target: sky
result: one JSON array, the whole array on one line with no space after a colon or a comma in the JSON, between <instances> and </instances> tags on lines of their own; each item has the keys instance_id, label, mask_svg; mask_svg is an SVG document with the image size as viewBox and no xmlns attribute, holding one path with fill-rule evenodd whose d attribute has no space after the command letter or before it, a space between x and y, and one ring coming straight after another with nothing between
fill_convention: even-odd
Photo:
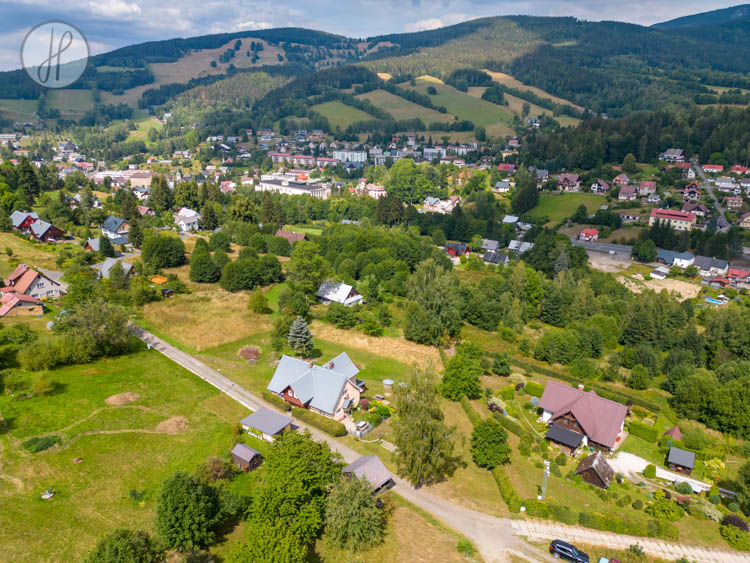
<instances>
[{"instance_id":1,"label":"sky","mask_svg":"<svg viewBox=\"0 0 750 563\"><path fill-rule=\"evenodd\" d=\"M47 20L60 20L72 23L87 37L93 55L119 47L147 41L216 33L289 26L310 28L353 37L368 37L387 33L419 31L441 27L484 16L521 14L555 16L571 16L587 20L615 20L647 25L690 14L717 9L739 4L706 0L544 0L534 2L522 0L158 0L0 0L0 70L20 68L19 50L25 35L34 26Z\"/></svg>"}]
</instances>

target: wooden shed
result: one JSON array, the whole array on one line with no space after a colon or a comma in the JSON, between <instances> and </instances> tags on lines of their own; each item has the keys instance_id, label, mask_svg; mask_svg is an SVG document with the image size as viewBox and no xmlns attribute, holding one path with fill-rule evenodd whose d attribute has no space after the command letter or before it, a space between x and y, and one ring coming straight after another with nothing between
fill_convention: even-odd
<instances>
[{"instance_id":1,"label":"wooden shed","mask_svg":"<svg viewBox=\"0 0 750 563\"><path fill-rule=\"evenodd\" d=\"M695 465L695 454L696 453L672 446L669 451L667 462L669 469L683 474L690 475Z\"/></svg>"},{"instance_id":2,"label":"wooden shed","mask_svg":"<svg viewBox=\"0 0 750 563\"><path fill-rule=\"evenodd\" d=\"M232 460L242 471L247 472L258 467L261 463L262 459L260 452L242 443L237 443L232 450Z\"/></svg>"},{"instance_id":3,"label":"wooden shed","mask_svg":"<svg viewBox=\"0 0 750 563\"><path fill-rule=\"evenodd\" d=\"M664 436L674 438L672 439L678 440L682 440L683 437L681 432L678 426L675 425L675 426L668 430L664 433Z\"/></svg>"},{"instance_id":4,"label":"wooden shed","mask_svg":"<svg viewBox=\"0 0 750 563\"><path fill-rule=\"evenodd\" d=\"M614 475L614 471L599 450L596 453L583 459L579 464L576 470L576 474L580 474L584 481L603 489L608 488Z\"/></svg>"}]
</instances>

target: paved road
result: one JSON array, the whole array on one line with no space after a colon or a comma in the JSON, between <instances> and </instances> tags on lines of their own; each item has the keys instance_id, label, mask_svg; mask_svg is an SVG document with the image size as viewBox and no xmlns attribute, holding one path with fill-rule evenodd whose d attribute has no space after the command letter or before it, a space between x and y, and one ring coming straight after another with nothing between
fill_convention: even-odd
<instances>
[{"instance_id":1,"label":"paved road","mask_svg":"<svg viewBox=\"0 0 750 563\"><path fill-rule=\"evenodd\" d=\"M703 181L703 185L712 199L714 199L714 205L719 213L719 218L717 222L717 231L722 232L727 232L729 229L729 223L726 217L725 210L722 206L719 200L715 195L713 189L713 185L706 175L697 161L692 161L693 168L697 175Z\"/></svg>"},{"instance_id":2,"label":"paved road","mask_svg":"<svg viewBox=\"0 0 750 563\"><path fill-rule=\"evenodd\" d=\"M581 241L571 236L571 243L575 246L580 246L586 248L584 249L600 252L604 252L608 253L611 251L615 252L617 256L621 256L630 257L632 252L632 246L600 242L595 242Z\"/></svg>"},{"instance_id":3,"label":"paved road","mask_svg":"<svg viewBox=\"0 0 750 563\"><path fill-rule=\"evenodd\" d=\"M500 518L469 509L436 496L423 489L416 489L400 478L394 476L395 492L428 512L473 541L486 562L505 562L510 553L528 561L551 561L548 554L531 546L522 539L549 540L559 538L596 545L627 547L633 543L640 543L647 553L669 559L684 557L696 562L750 563L750 555L695 547L645 538L638 538L543 521ZM193 357L136 325L131 325L130 330L142 340L180 365L223 392L250 410L261 408L276 409L272 406ZM296 420L298 426L308 429L315 440L327 442L332 450L339 452L348 464L361 455L334 438Z\"/></svg>"}]
</instances>

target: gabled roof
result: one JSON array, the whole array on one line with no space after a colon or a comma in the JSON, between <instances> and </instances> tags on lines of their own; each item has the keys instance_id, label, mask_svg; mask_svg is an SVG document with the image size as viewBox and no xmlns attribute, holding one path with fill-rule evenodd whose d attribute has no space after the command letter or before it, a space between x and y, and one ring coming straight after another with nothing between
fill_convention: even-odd
<instances>
[{"instance_id":1,"label":"gabled roof","mask_svg":"<svg viewBox=\"0 0 750 563\"><path fill-rule=\"evenodd\" d=\"M14 271L8 279L8 285L13 287L13 291L24 295L29 288L40 275L39 273L24 264L20 264Z\"/></svg>"},{"instance_id":2,"label":"gabled roof","mask_svg":"<svg viewBox=\"0 0 750 563\"><path fill-rule=\"evenodd\" d=\"M4 292L0 298L0 317L4 317L9 312L17 305L21 303L41 304L40 300L31 296L24 295L14 292Z\"/></svg>"},{"instance_id":3,"label":"gabled roof","mask_svg":"<svg viewBox=\"0 0 750 563\"><path fill-rule=\"evenodd\" d=\"M100 240L97 236L97 238L88 238L84 246L88 245L91 249L91 250L95 252L99 252L100 248Z\"/></svg>"},{"instance_id":4,"label":"gabled roof","mask_svg":"<svg viewBox=\"0 0 750 563\"><path fill-rule=\"evenodd\" d=\"M112 216L108 216L106 220L102 224L101 228L108 231L113 232L117 232L126 221L120 218Z\"/></svg>"},{"instance_id":5,"label":"gabled roof","mask_svg":"<svg viewBox=\"0 0 750 563\"><path fill-rule=\"evenodd\" d=\"M264 408L262 408L241 420L241 424L272 436L277 434L282 431L293 422L292 418L280 414Z\"/></svg>"},{"instance_id":6,"label":"gabled roof","mask_svg":"<svg viewBox=\"0 0 750 563\"><path fill-rule=\"evenodd\" d=\"M482 249L485 250L490 251L494 251L498 250L499 246L499 241L490 239L482 239Z\"/></svg>"},{"instance_id":7,"label":"gabled roof","mask_svg":"<svg viewBox=\"0 0 750 563\"><path fill-rule=\"evenodd\" d=\"M378 490L392 480L392 476L378 457L374 455L370 455L361 457L345 467L342 472L345 474L351 474L360 479L365 479L372 485L374 490Z\"/></svg>"},{"instance_id":8,"label":"gabled roof","mask_svg":"<svg viewBox=\"0 0 750 563\"><path fill-rule=\"evenodd\" d=\"M243 443L237 443L232 449L231 453L239 458L243 461L248 462L252 461L256 456L261 456L260 452Z\"/></svg>"},{"instance_id":9,"label":"gabled roof","mask_svg":"<svg viewBox=\"0 0 750 563\"><path fill-rule=\"evenodd\" d=\"M726 260L702 256L695 256L695 265L699 268L703 270L708 270L711 268L723 269L728 267L729 264Z\"/></svg>"},{"instance_id":10,"label":"gabled roof","mask_svg":"<svg viewBox=\"0 0 750 563\"><path fill-rule=\"evenodd\" d=\"M53 227L50 223L42 220L38 220L30 225L30 230L33 236L37 238L41 238L45 233Z\"/></svg>"},{"instance_id":11,"label":"gabled roof","mask_svg":"<svg viewBox=\"0 0 750 563\"><path fill-rule=\"evenodd\" d=\"M483 262L491 264L501 264L505 265L509 260L508 256L501 252L495 251L486 251L483 256Z\"/></svg>"},{"instance_id":12,"label":"gabled roof","mask_svg":"<svg viewBox=\"0 0 750 563\"><path fill-rule=\"evenodd\" d=\"M695 453L672 446L669 451L667 462L669 464L673 464L692 469L695 464Z\"/></svg>"},{"instance_id":13,"label":"gabled roof","mask_svg":"<svg viewBox=\"0 0 750 563\"><path fill-rule=\"evenodd\" d=\"M346 304L347 300L353 289L358 296L358 294L351 285L341 282L334 282L330 280L327 280L321 284L316 294L317 297L342 304Z\"/></svg>"},{"instance_id":14,"label":"gabled roof","mask_svg":"<svg viewBox=\"0 0 750 563\"><path fill-rule=\"evenodd\" d=\"M664 436L668 436L673 438L677 440L682 440L682 434L678 426L676 424L675 426L668 430L664 433Z\"/></svg>"},{"instance_id":15,"label":"gabled roof","mask_svg":"<svg viewBox=\"0 0 750 563\"><path fill-rule=\"evenodd\" d=\"M448 242L444 245L446 250L451 249L457 254L462 254L466 253L469 249L468 244L461 242Z\"/></svg>"},{"instance_id":16,"label":"gabled roof","mask_svg":"<svg viewBox=\"0 0 750 563\"><path fill-rule=\"evenodd\" d=\"M585 458L581 461L576 469L576 474L580 474L584 471L591 469L595 472L606 486L610 485L611 480L614 476L614 471L608 463L600 451L597 450L596 453Z\"/></svg>"},{"instance_id":17,"label":"gabled roof","mask_svg":"<svg viewBox=\"0 0 750 563\"><path fill-rule=\"evenodd\" d=\"M347 380L356 386L357 384L354 371L356 367L345 352L325 364L334 363L332 368L318 366L314 364L283 355L267 388L274 393L281 394L290 386L296 397L304 404L330 414L334 414L334 410L341 396Z\"/></svg>"},{"instance_id":18,"label":"gabled roof","mask_svg":"<svg viewBox=\"0 0 750 563\"><path fill-rule=\"evenodd\" d=\"M18 228L23 222L25 220L29 217L37 221L40 218L36 212L30 212L14 211L10 217L13 228Z\"/></svg>"},{"instance_id":19,"label":"gabled roof","mask_svg":"<svg viewBox=\"0 0 750 563\"><path fill-rule=\"evenodd\" d=\"M566 414L572 414L588 437L593 441L608 447L614 447L616 440L628 411L626 406L611 400L600 397L593 391L588 392L553 381L549 381L540 400L540 407L551 412L553 421Z\"/></svg>"},{"instance_id":20,"label":"gabled roof","mask_svg":"<svg viewBox=\"0 0 750 563\"><path fill-rule=\"evenodd\" d=\"M132 264L127 263L120 260L120 259L108 257L103 262L93 265L92 267L99 271L101 277L105 279L109 279L111 271L115 264L120 264L125 274L128 275L133 268Z\"/></svg>"}]
</instances>

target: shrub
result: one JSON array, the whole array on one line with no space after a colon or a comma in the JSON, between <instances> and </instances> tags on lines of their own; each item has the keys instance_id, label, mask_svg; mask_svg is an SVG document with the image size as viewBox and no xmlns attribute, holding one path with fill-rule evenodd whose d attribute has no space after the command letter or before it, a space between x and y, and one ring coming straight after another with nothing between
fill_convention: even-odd
<instances>
[{"instance_id":1,"label":"shrub","mask_svg":"<svg viewBox=\"0 0 750 563\"><path fill-rule=\"evenodd\" d=\"M749 528L747 522L740 517L734 514L725 515L721 522L723 526L726 525L733 526L742 530L748 532Z\"/></svg>"},{"instance_id":2,"label":"shrub","mask_svg":"<svg viewBox=\"0 0 750 563\"><path fill-rule=\"evenodd\" d=\"M523 503L526 509L526 512L529 516L546 519L549 518L550 514L548 504L544 501L536 499L528 499Z\"/></svg>"},{"instance_id":3,"label":"shrub","mask_svg":"<svg viewBox=\"0 0 750 563\"><path fill-rule=\"evenodd\" d=\"M657 500L647 506L645 510L647 514L651 515L658 519L670 522L674 522L680 519L684 513L683 509L674 502L666 499L660 499L662 500Z\"/></svg>"},{"instance_id":4,"label":"shrub","mask_svg":"<svg viewBox=\"0 0 750 563\"><path fill-rule=\"evenodd\" d=\"M702 499L698 499L690 504L688 508L689 513L694 516L706 518L713 521L719 522L724 514L716 507Z\"/></svg>"},{"instance_id":5,"label":"shrub","mask_svg":"<svg viewBox=\"0 0 750 563\"><path fill-rule=\"evenodd\" d=\"M501 496L511 512L517 513L520 512L521 500L514 488L504 468L500 466L491 471L498 486Z\"/></svg>"},{"instance_id":6,"label":"shrub","mask_svg":"<svg viewBox=\"0 0 750 563\"><path fill-rule=\"evenodd\" d=\"M503 400L508 401L512 400L514 397L515 391L515 387L514 385L510 385L510 386L503 388L500 393Z\"/></svg>"},{"instance_id":7,"label":"shrub","mask_svg":"<svg viewBox=\"0 0 750 563\"><path fill-rule=\"evenodd\" d=\"M560 478L562 477L562 473L559 466L556 464L552 464L550 468L550 471L553 476Z\"/></svg>"},{"instance_id":8,"label":"shrub","mask_svg":"<svg viewBox=\"0 0 750 563\"><path fill-rule=\"evenodd\" d=\"M341 423L303 408L292 407L292 415L316 428L325 432L335 437L341 437L347 435L346 427Z\"/></svg>"},{"instance_id":9,"label":"shrub","mask_svg":"<svg viewBox=\"0 0 750 563\"><path fill-rule=\"evenodd\" d=\"M560 466L565 466L569 457L566 454L561 452L555 459L555 464L559 465Z\"/></svg>"},{"instance_id":10,"label":"shrub","mask_svg":"<svg viewBox=\"0 0 750 563\"><path fill-rule=\"evenodd\" d=\"M264 400L283 412L287 412L290 408L290 404L285 401L278 396L272 393L267 391L262 391L261 395Z\"/></svg>"},{"instance_id":11,"label":"shrub","mask_svg":"<svg viewBox=\"0 0 750 563\"><path fill-rule=\"evenodd\" d=\"M653 464L648 464L644 469L643 471L643 475L647 478L654 478L656 475L656 468Z\"/></svg>"},{"instance_id":12,"label":"shrub","mask_svg":"<svg viewBox=\"0 0 750 563\"><path fill-rule=\"evenodd\" d=\"M531 381L530 382L526 382L525 386L525 390L527 394L537 397L541 397L544 391L545 386L535 382Z\"/></svg>"},{"instance_id":13,"label":"shrub","mask_svg":"<svg viewBox=\"0 0 750 563\"><path fill-rule=\"evenodd\" d=\"M36 453L47 449L57 444L61 444L62 442L58 436L47 436L43 437L34 437L21 443L21 446L30 453Z\"/></svg>"},{"instance_id":14,"label":"shrub","mask_svg":"<svg viewBox=\"0 0 750 563\"><path fill-rule=\"evenodd\" d=\"M714 505L718 505L721 503L721 499L719 495L713 495L709 497L709 502Z\"/></svg>"},{"instance_id":15,"label":"shrub","mask_svg":"<svg viewBox=\"0 0 750 563\"><path fill-rule=\"evenodd\" d=\"M631 421L628 426L628 431L632 434L653 443L657 442L659 437L658 432L656 428L637 421Z\"/></svg>"},{"instance_id":16,"label":"shrub","mask_svg":"<svg viewBox=\"0 0 750 563\"><path fill-rule=\"evenodd\" d=\"M720 533L731 547L737 550L744 551L750 551L750 537L747 533L736 527L724 525L720 527Z\"/></svg>"},{"instance_id":17,"label":"shrub","mask_svg":"<svg viewBox=\"0 0 750 563\"><path fill-rule=\"evenodd\" d=\"M456 546L457 551L461 554L467 557L472 557L476 554L476 549L472 542L465 538L461 538L458 542Z\"/></svg>"},{"instance_id":18,"label":"shrub","mask_svg":"<svg viewBox=\"0 0 750 563\"><path fill-rule=\"evenodd\" d=\"M550 504L549 507L552 519L570 525L576 524L578 520L578 515L569 506Z\"/></svg>"},{"instance_id":19,"label":"shrub","mask_svg":"<svg viewBox=\"0 0 750 563\"><path fill-rule=\"evenodd\" d=\"M675 488L678 493L685 495L689 495L693 493L692 487L689 483L685 481L681 481L676 484Z\"/></svg>"},{"instance_id":20,"label":"shrub","mask_svg":"<svg viewBox=\"0 0 750 563\"><path fill-rule=\"evenodd\" d=\"M493 417L497 420L510 432L522 438L529 435L519 424L511 420L507 417L499 413L493 413Z\"/></svg>"},{"instance_id":21,"label":"shrub","mask_svg":"<svg viewBox=\"0 0 750 563\"><path fill-rule=\"evenodd\" d=\"M731 512L735 513L738 512L740 507L739 507L738 503L733 501L728 504L728 508Z\"/></svg>"}]
</instances>

